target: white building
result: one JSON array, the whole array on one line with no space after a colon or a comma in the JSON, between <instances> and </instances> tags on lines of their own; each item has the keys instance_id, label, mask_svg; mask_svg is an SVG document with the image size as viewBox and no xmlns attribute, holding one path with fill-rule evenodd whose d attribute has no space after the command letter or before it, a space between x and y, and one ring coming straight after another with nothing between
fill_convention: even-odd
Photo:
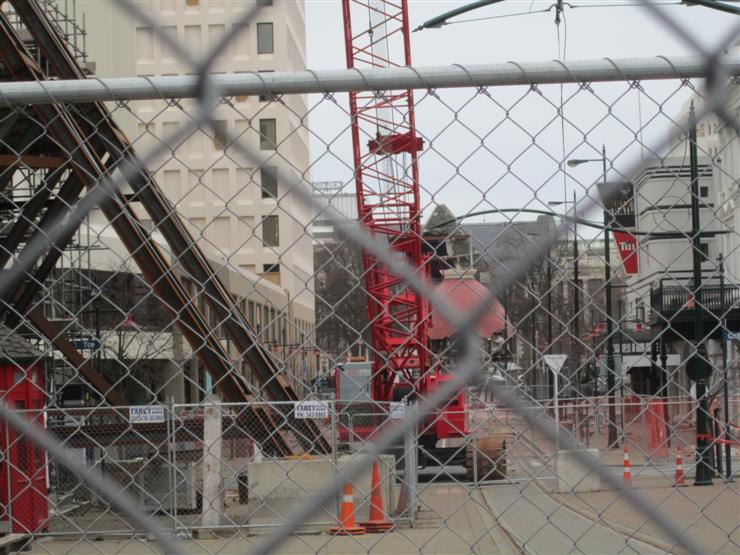
<instances>
[{"instance_id":1,"label":"white building","mask_svg":"<svg viewBox=\"0 0 740 555\"><path fill-rule=\"evenodd\" d=\"M223 99L215 111L217 131L226 130L268 161L261 167L246 162L220 133L204 127L149 166L160 188L167 195L265 345L295 374L308 363L308 374L299 378L307 382L316 366L314 330L313 257L310 234L311 211L285 192L282 176L273 172L278 160L309 180L309 161L305 96L291 95L279 99L258 95ZM155 30L123 13L113 2L79 2L72 17L85 22L88 66L98 77L163 76L191 74L195 70L166 47L161 37L168 34L200 60L256 2L262 7L213 65L213 73L262 72L306 69L304 1L232 0L136 0L136 5L161 24ZM185 100L177 102L143 101L107 104L115 119L138 153L144 154L193 119L196 102ZM116 234L100 211L93 211L78 242L93 245L88 260L91 269L109 271L137 271ZM181 380L170 383L169 392L182 402L184 385ZM133 205L145 226L153 227L143 206ZM160 355L180 366L182 356L160 349ZM155 229L152 237L167 255L167 246ZM60 9L70 9L63 0L55 0ZM181 342L178 333L163 341ZM226 347L236 356L233 346Z\"/></svg>"},{"instance_id":2,"label":"white building","mask_svg":"<svg viewBox=\"0 0 740 555\"><path fill-rule=\"evenodd\" d=\"M324 182L314 182L312 192L314 198L336 210L340 215L349 220L358 220L357 196L353 185L347 185L340 181L326 181ZM328 209L316 209L312 225L312 236L314 245L325 243L334 239L335 235L335 225L327 216Z\"/></svg>"},{"instance_id":3,"label":"white building","mask_svg":"<svg viewBox=\"0 0 740 555\"><path fill-rule=\"evenodd\" d=\"M644 318L649 322L654 344L653 357L659 368L663 356L680 355L673 359L679 367L668 387L669 395L686 394L691 386L684 368L694 348L687 340L693 338L693 260L691 212L691 185L689 143L685 133L671 145L669 155L662 159L646 160L632 180L635 186L636 223L638 232L656 234L648 237L638 236L639 274L628 279L628 308L636 320ZM737 301L737 285L740 281L740 240L736 202L740 172L740 142L735 131L728 128L719 117L712 115L697 123L697 139L702 263L703 303L705 307L705 332L708 336L707 348L711 363L717 369L721 364L721 338L715 315L721 313L718 258L720 254L725 258L726 307ZM737 87L731 96L731 111L737 116L740 111L740 94ZM733 332L738 324L736 311L727 312L726 327ZM691 105L688 100L677 120L684 121ZM737 351L730 351L729 360L736 360Z\"/></svg>"},{"instance_id":4,"label":"white building","mask_svg":"<svg viewBox=\"0 0 740 555\"><path fill-rule=\"evenodd\" d=\"M294 94L279 99L257 96L236 96L223 102L215 109L216 130L200 129L150 167L163 191L174 204L209 257L237 270L255 273L285 289L292 298L313 307L310 291L313 268L310 233L311 210L286 193L281 176L274 171L279 161L307 178L309 161L307 129L305 125L306 97ZM84 11L88 33L87 47L98 74L103 77L181 75L194 73L194 68L185 63L162 40L163 34L174 38L198 59L210 51L255 2L240 0L140 0L137 5L162 24L155 30L122 14L111 2L91 2L82 4L77 17ZM302 1L278 2L258 0L261 10L213 64L213 73L263 72L299 70L306 68L304 6ZM139 153L145 152L192 120L196 105L194 101L185 100L180 102L142 101L116 108L113 112ZM221 128L268 160L261 168L247 162L228 141Z\"/></svg>"}]
</instances>

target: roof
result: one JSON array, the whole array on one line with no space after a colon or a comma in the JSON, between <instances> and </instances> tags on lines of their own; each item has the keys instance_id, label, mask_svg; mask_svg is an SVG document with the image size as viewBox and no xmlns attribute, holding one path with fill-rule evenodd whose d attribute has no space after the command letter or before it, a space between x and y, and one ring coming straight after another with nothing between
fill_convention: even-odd
<instances>
[{"instance_id":1,"label":"roof","mask_svg":"<svg viewBox=\"0 0 740 555\"><path fill-rule=\"evenodd\" d=\"M488 260L491 273L497 275L509 273L516 261L526 252L532 249L545 236L554 228L555 223L551 218L542 217L535 221L492 223L465 223L461 224L462 229L470 235L473 248L479 252Z\"/></svg>"},{"instance_id":2,"label":"roof","mask_svg":"<svg viewBox=\"0 0 740 555\"><path fill-rule=\"evenodd\" d=\"M468 312L479 305L489 293L488 289L481 283L473 279L445 279L434 289L438 294L446 299L454 307L462 312ZM481 337L488 338L497 333L505 331L505 311L498 299L494 299L485 313L475 326L476 330ZM437 311L433 310L429 332L430 339L435 340L447 338L454 334L455 328Z\"/></svg>"},{"instance_id":3,"label":"roof","mask_svg":"<svg viewBox=\"0 0 740 555\"><path fill-rule=\"evenodd\" d=\"M0 363L8 363L15 364L32 362L31 363L38 361L45 355L33 346L21 336L13 331L3 324L0 323Z\"/></svg>"},{"instance_id":4,"label":"roof","mask_svg":"<svg viewBox=\"0 0 740 555\"><path fill-rule=\"evenodd\" d=\"M445 236L462 234L454 215L445 204L438 204L435 208L430 216L424 226L424 233L429 234L433 232L439 235Z\"/></svg>"}]
</instances>

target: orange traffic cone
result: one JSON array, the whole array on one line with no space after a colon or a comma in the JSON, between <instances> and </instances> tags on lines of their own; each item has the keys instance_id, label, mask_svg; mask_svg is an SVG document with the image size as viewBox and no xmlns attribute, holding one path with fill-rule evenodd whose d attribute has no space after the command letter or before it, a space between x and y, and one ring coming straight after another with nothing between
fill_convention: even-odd
<instances>
[{"instance_id":1,"label":"orange traffic cone","mask_svg":"<svg viewBox=\"0 0 740 555\"><path fill-rule=\"evenodd\" d=\"M624 448L623 477L625 484L630 484L632 479L628 448L625 446Z\"/></svg>"},{"instance_id":2,"label":"orange traffic cone","mask_svg":"<svg viewBox=\"0 0 740 555\"><path fill-rule=\"evenodd\" d=\"M339 525L329 529L329 533L335 535L365 535L365 528L361 526L356 526L355 522L353 496L353 489L350 482L344 485L340 508Z\"/></svg>"},{"instance_id":3,"label":"orange traffic cone","mask_svg":"<svg viewBox=\"0 0 740 555\"><path fill-rule=\"evenodd\" d=\"M676 465L675 476L674 487L686 487L687 485L685 481L684 472L682 466L682 455L680 447L676 450Z\"/></svg>"},{"instance_id":4,"label":"orange traffic cone","mask_svg":"<svg viewBox=\"0 0 740 555\"><path fill-rule=\"evenodd\" d=\"M385 518L383 506L378 461L373 462L372 477L372 482L369 517L368 521L359 523L370 533L381 533L393 529L393 524Z\"/></svg>"}]
</instances>

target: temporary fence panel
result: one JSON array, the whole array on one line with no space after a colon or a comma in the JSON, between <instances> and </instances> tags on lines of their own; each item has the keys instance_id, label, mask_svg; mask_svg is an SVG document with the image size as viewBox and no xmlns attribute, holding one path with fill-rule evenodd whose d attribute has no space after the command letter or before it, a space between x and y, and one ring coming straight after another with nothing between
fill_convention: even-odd
<instances>
[{"instance_id":1,"label":"temporary fence panel","mask_svg":"<svg viewBox=\"0 0 740 555\"><path fill-rule=\"evenodd\" d=\"M652 2L640 3L666 28L692 46L692 56L421 67L382 49L408 34L408 3L345 1L336 9L363 10L346 28L351 69L324 71L243 71L288 47L262 10L303 22L302 6L291 2L119 2L131 39L116 46L135 53L132 68L122 79L94 78L81 15L52 1L10 0L0 5L0 381L4 403L0 405L0 533L17 546L55 553L87 549L115 551L153 539L164 552L240 550L254 552L325 552L737 553L737 500L740 304L740 235L736 202L740 163L738 30L709 49Z\"/></svg>"}]
</instances>

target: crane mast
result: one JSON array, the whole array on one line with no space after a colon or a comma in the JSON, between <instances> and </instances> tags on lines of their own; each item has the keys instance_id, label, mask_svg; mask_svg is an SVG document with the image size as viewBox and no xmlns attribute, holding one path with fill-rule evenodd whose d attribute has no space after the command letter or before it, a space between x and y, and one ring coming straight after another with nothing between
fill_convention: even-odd
<instances>
[{"instance_id":1,"label":"crane mast","mask_svg":"<svg viewBox=\"0 0 740 555\"><path fill-rule=\"evenodd\" d=\"M416 134L413 93L410 89L373 92L349 92L349 98L358 216L361 223L378 240L386 244L390 251L418 270L419 278L426 279L427 268L426 259L422 252L418 154L424 143ZM396 377L399 372L405 381L416 386L429 367L428 342L428 309L425 300L409 287L382 262L363 252L364 276L368 299L367 314L370 324L373 359L371 386L372 399L379 401L391 400ZM347 67L356 69L398 67L411 65L407 0L342 0Z\"/></svg>"}]
</instances>

